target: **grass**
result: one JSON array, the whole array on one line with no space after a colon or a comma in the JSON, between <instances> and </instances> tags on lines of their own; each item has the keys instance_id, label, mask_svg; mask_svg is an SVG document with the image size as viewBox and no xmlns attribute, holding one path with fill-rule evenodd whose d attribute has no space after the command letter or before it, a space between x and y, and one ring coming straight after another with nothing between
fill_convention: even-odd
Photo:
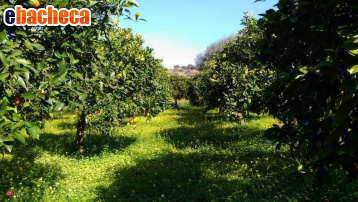
<instances>
[{"instance_id":1,"label":"grass","mask_svg":"<svg viewBox=\"0 0 358 202\"><path fill-rule=\"evenodd\" d=\"M10 189L15 193L14 197L6 199L5 194L0 194L0 201L145 201L356 201L358 197L358 184L354 183L347 186L338 184L334 186L316 185L311 186L304 184L302 177L296 174L296 166L290 157L287 149L275 151L273 145L262 137L263 131L277 121L268 116L254 117L242 125L223 121L212 110L207 116L202 113L203 109L183 104L180 110L169 110L148 121L143 116L136 125L117 129L116 135L109 137L98 135L87 136L85 144L87 151L83 154L73 153L75 128L75 116L56 114L53 120L47 122L39 141L31 141L25 146L16 145L15 149L11 155L7 154L4 160L0 162L0 193ZM338 172L336 178L342 177Z\"/></svg>"}]
</instances>

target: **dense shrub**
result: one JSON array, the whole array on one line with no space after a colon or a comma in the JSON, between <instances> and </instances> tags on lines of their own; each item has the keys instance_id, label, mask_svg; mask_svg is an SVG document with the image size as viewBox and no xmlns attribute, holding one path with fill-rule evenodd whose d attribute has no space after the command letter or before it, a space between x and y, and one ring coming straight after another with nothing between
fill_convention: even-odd
<instances>
[{"instance_id":1,"label":"dense shrub","mask_svg":"<svg viewBox=\"0 0 358 202\"><path fill-rule=\"evenodd\" d=\"M251 14L247 13L241 23L246 27L239 31L237 39L227 44L222 51L218 53L209 61L205 62L204 68L198 77L195 88L196 90L194 95L199 94L195 97L203 98L204 102L208 109L219 107L230 119L238 120L243 118L251 112L261 113L265 109L262 105L263 92L268 85L273 81L274 77L273 71L267 69L258 61L257 56L258 48L257 41L262 38L263 34L257 24L257 21Z\"/></svg>"},{"instance_id":2,"label":"dense shrub","mask_svg":"<svg viewBox=\"0 0 358 202\"><path fill-rule=\"evenodd\" d=\"M277 143L278 148L281 144L289 144L297 161L299 171L306 174L306 179L312 180L316 178L324 181L329 182L328 171L332 165L340 164L348 173L347 182L354 180L358 174L358 107L357 103L358 81L357 75L358 71L358 26L357 22L358 16L358 7L355 0L333 0L329 1L315 0L280 0L276 10L269 9L259 22L264 32L264 39L261 44L262 62L278 73L278 78L267 92L270 112L282 122L282 126L275 125L270 129L266 131L266 135Z\"/></svg>"}]
</instances>

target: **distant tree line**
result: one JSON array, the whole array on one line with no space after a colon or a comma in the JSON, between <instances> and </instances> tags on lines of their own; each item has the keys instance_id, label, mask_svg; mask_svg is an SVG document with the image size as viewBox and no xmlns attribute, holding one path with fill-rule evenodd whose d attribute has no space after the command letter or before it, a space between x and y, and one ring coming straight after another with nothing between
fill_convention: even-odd
<instances>
[{"instance_id":1,"label":"distant tree line","mask_svg":"<svg viewBox=\"0 0 358 202\"><path fill-rule=\"evenodd\" d=\"M231 42L235 41L237 38L237 34L233 34L226 37L224 37L214 42L208 46L204 52L197 54L197 55L195 59L196 68L200 70L204 68L204 63L213 59L215 54L221 52L226 46L228 44Z\"/></svg>"}]
</instances>

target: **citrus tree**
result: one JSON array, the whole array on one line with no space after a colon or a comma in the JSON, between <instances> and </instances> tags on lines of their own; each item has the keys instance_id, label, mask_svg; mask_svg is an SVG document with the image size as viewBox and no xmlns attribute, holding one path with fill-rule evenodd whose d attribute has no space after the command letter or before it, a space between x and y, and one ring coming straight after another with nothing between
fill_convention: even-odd
<instances>
[{"instance_id":1,"label":"citrus tree","mask_svg":"<svg viewBox=\"0 0 358 202\"><path fill-rule=\"evenodd\" d=\"M170 75L170 80L172 97L174 100L174 108L178 109L178 100L179 100L186 97L187 95L187 88L188 88L187 84L188 80L187 77L179 75Z\"/></svg>"},{"instance_id":2,"label":"citrus tree","mask_svg":"<svg viewBox=\"0 0 358 202\"><path fill-rule=\"evenodd\" d=\"M142 109L144 115L155 115L166 106L167 92L166 82L160 83L159 80L166 81L165 72L159 61L152 56L151 49L142 47L143 41L139 36L133 36L129 30L123 30L118 28L120 16L125 16L130 19L141 20L138 13L131 17L128 8L139 5L133 0L108 0L104 1L78 0L69 1L65 0L50 0L40 5L45 6L49 4L57 8L89 8L92 13L92 25L88 27L73 26L57 27L7 27L1 21L0 32L0 40L2 44L0 48L0 58L1 62L0 71L0 107L0 147L11 151L14 139L18 139L25 144L26 135L20 132L24 128L32 138L38 139L39 135L34 123L42 127L41 119L48 118L51 111L70 110L75 110L79 113L78 118L76 142L76 150L83 150L82 144L86 123L101 129L102 133L109 134L116 121L121 122L124 116L132 116L135 110ZM17 2L5 1L0 7L1 17L4 10L9 7L14 7ZM87 118L94 115L101 117L96 121L89 122ZM26 7L31 7L32 3L22 3Z\"/></svg>"},{"instance_id":3,"label":"citrus tree","mask_svg":"<svg viewBox=\"0 0 358 202\"><path fill-rule=\"evenodd\" d=\"M201 83L201 78L200 74L195 75L190 77L189 78L187 82L187 97L191 105L196 106L203 106L204 104L204 100L202 96L202 94L199 87Z\"/></svg>"},{"instance_id":4,"label":"citrus tree","mask_svg":"<svg viewBox=\"0 0 358 202\"><path fill-rule=\"evenodd\" d=\"M258 46L256 45L258 40L262 38L262 32L257 24L257 20L247 12L242 21L243 29L239 31L238 38L234 41L227 44L222 51L216 54L212 60L205 62L204 69L201 73L201 83L198 88L206 104L208 109L219 107L223 109L223 112L227 115L229 119L236 120L242 119L249 111L253 111L259 113L263 110L261 98L265 89L274 79L273 71L267 70L257 59Z\"/></svg>"},{"instance_id":5,"label":"citrus tree","mask_svg":"<svg viewBox=\"0 0 358 202\"><path fill-rule=\"evenodd\" d=\"M310 182L315 179L328 182L330 170L338 168L334 165L341 165L347 173L346 183L354 180L358 175L358 104L357 96L358 88L358 25L356 21L358 17L358 8L355 1L345 0L322 1L318 0L280 0L277 5L277 10L269 9L260 21L265 36L261 46L261 60L278 73L278 78L267 93L270 112L282 122L282 126L275 125L270 129L266 131L266 135L276 142L278 148L283 144L288 144L297 162L299 171L304 174L305 178Z\"/></svg>"},{"instance_id":6,"label":"citrus tree","mask_svg":"<svg viewBox=\"0 0 358 202\"><path fill-rule=\"evenodd\" d=\"M43 126L41 120L48 117L51 110L55 107L60 108L61 104L57 101L51 98L53 94L45 92L50 76L45 67L44 62L45 60L43 56L46 55L44 46L39 43L41 35L38 29L34 27L8 27L4 25L2 16L3 12L6 8L15 6L13 1L4 1L0 7L1 18L0 21L0 61L0 107L0 148L3 152L7 151L11 152L15 138L25 144L27 135L21 132L24 128L31 138L38 139L39 135L36 126Z\"/></svg>"},{"instance_id":7,"label":"citrus tree","mask_svg":"<svg viewBox=\"0 0 358 202\"><path fill-rule=\"evenodd\" d=\"M84 151L83 140L87 128L103 134L111 135L115 126L123 125L125 118L133 119L137 115L141 113L146 116L155 115L167 106L167 97L165 93L168 89L166 86L164 70L159 60L154 59L151 49L142 47L143 41L139 35L135 36L129 30L118 28L120 16L125 12L129 13L128 7L139 6L135 1L104 1L100 2L89 2L94 15L91 27L76 27L54 28L55 30L44 31L44 38L50 49L52 48L56 58L55 75L51 83L56 84L57 97L66 107L67 111L76 111L78 115L76 138L76 150ZM66 6L79 8L87 6L83 1L73 1ZM134 20L139 20L139 14L135 13ZM165 82L159 84L158 79Z\"/></svg>"},{"instance_id":8,"label":"citrus tree","mask_svg":"<svg viewBox=\"0 0 358 202\"><path fill-rule=\"evenodd\" d=\"M126 124L125 119L130 121L139 115L148 116L155 115L168 106L169 86L167 87L165 70L160 61L154 58L151 49L142 47L143 41L139 35L134 35L127 29L112 29L107 31L107 38L99 46L94 48L97 52L97 61L92 61L85 64L85 68L82 68L82 72L75 77L67 77L66 85L60 88L67 95L65 98L66 102L70 104L70 110L78 109L78 118L76 138L76 148L80 150L84 149L82 144L86 123L98 132L109 135L111 134L114 127ZM70 69L71 60L67 65ZM77 74L78 70L77 68L74 74ZM75 102L70 100L78 100Z\"/></svg>"}]
</instances>

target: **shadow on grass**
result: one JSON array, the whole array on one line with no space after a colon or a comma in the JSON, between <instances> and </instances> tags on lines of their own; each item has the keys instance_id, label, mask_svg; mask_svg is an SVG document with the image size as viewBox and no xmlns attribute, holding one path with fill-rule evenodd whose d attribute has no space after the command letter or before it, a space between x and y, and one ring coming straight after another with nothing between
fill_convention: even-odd
<instances>
[{"instance_id":1,"label":"shadow on grass","mask_svg":"<svg viewBox=\"0 0 358 202\"><path fill-rule=\"evenodd\" d=\"M267 141L258 137L265 131L258 129L254 129L243 126L239 128L223 128L218 125L214 123L209 122L205 122L198 126L194 127L188 127L182 126L178 128L173 129L163 130L160 135L168 142L179 149L184 149L189 147L197 149L203 146L212 146L223 149L230 147L234 143L236 143L242 140L248 141L252 140L261 141Z\"/></svg>"},{"instance_id":2,"label":"shadow on grass","mask_svg":"<svg viewBox=\"0 0 358 202\"><path fill-rule=\"evenodd\" d=\"M310 200L317 201L324 201L325 197L332 199L338 199L350 193L345 193L336 189L329 189L321 191L317 193L317 188L310 188L303 185L302 178L292 175L291 171L295 168L286 165L287 159L283 153L278 153L255 151L249 151L234 155L229 155L199 152L190 154L176 153L171 153L155 159L149 160L144 160L137 163L136 166L117 170L116 175L117 177L109 187L98 187L99 196L98 200L105 201L306 201ZM350 196L354 196L351 192Z\"/></svg>"},{"instance_id":3,"label":"shadow on grass","mask_svg":"<svg viewBox=\"0 0 358 202\"><path fill-rule=\"evenodd\" d=\"M161 131L160 136L164 138L168 142L179 149L184 149L189 147L194 148L198 148L202 146L206 146L210 145L221 148L230 147L233 143L238 142L242 140L248 141L253 140L261 142L269 142L262 137L262 135L264 132L264 128L242 125L223 126L222 121L222 115L216 114L210 114L213 118L209 120L205 118L207 116L201 113L202 109L198 108L194 110L184 110L178 115L180 115L176 120L181 126L176 128L163 130Z\"/></svg>"},{"instance_id":4,"label":"shadow on grass","mask_svg":"<svg viewBox=\"0 0 358 202\"><path fill-rule=\"evenodd\" d=\"M117 170L116 175L117 177L109 187L98 187L99 200L104 201L356 201L358 198L356 191L357 183L352 187L344 186L338 184L332 187L321 185L315 185L311 186L305 185L302 177L294 173L295 167L291 166L286 162L291 161L284 152L267 152L252 150L231 155L219 154L208 152L199 152L187 154L181 153L171 153L155 159L149 160L144 160L137 163L136 166Z\"/></svg>"},{"instance_id":5,"label":"shadow on grass","mask_svg":"<svg viewBox=\"0 0 358 202\"><path fill-rule=\"evenodd\" d=\"M118 169L115 173L115 179L109 187L98 187L98 200L103 201L328 201L355 201L358 197L354 189L347 189L338 185L332 187L315 185L311 186L305 185L303 178L296 172L297 168L286 151L274 151L269 142L262 138L263 129L252 125L236 127L227 126L223 127L219 121L205 121L199 107L198 109L180 110L174 114L180 116L175 120L183 126L176 128L163 130L160 134L166 141L173 144L178 149L157 158L139 160L135 166ZM189 147L193 149L184 150Z\"/></svg>"},{"instance_id":6,"label":"shadow on grass","mask_svg":"<svg viewBox=\"0 0 358 202\"><path fill-rule=\"evenodd\" d=\"M69 122L62 122L57 124L57 127L62 130L71 129L76 130L76 123L71 120L67 121Z\"/></svg>"},{"instance_id":7,"label":"shadow on grass","mask_svg":"<svg viewBox=\"0 0 358 202\"><path fill-rule=\"evenodd\" d=\"M75 146L75 134L60 134L43 133L40 137L40 141L36 143L44 150L51 153L59 155L63 155L71 157L75 157L82 156L91 157L100 155L104 153L123 151L127 147L134 143L136 140L135 138L117 135L113 136L97 135L86 135L84 138L84 153L79 154L74 150Z\"/></svg>"},{"instance_id":8,"label":"shadow on grass","mask_svg":"<svg viewBox=\"0 0 358 202\"><path fill-rule=\"evenodd\" d=\"M49 121L58 120L65 120L69 122L74 123L77 116L76 113L64 112L55 112L51 114L51 119L50 117Z\"/></svg>"},{"instance_id":9,"label":"shadow on grass","mask_svg":"<svg viewBox=\"0 0 358 202\"><path fill-rule=\"evenodd\" d=\"M0 162L0 201L7 201L7 200L4 194L6 190L10 189L15 197L20 201L42 201L42 197L52 191L49 187L56 187L56 182L64 177L61 172L61 167L55 162L40 162L36 161L36 157L40 155L41 149L37 147L28 148L24 147L16 147L12 153L13 160L5 160Z\"/></svg>"},{"instance_id":10,"label":"shadow on grass","mask_svg":"<svg viewBox=\"0 0 358 202\"><path fill-rule=\"evenodd\" d=\"M89 131L95 134L89 134L84 137L84 153L78 153L75 149L76 119L75 115L67 113L55 113L52 118L52 126L50 123L47 127L52 127L58 130L56 133L52 132L46 132L46 127L40 135L40 141L33 141L33 144L38 146L44 150L48 152L53 154L62 155L75 158L90 157L97 156L105 153L123 151L127 147L136 141L136 139L131 137L127 137L119 135L108 136L100 134L95 131Z\"/></svg>"}]
</instances>

